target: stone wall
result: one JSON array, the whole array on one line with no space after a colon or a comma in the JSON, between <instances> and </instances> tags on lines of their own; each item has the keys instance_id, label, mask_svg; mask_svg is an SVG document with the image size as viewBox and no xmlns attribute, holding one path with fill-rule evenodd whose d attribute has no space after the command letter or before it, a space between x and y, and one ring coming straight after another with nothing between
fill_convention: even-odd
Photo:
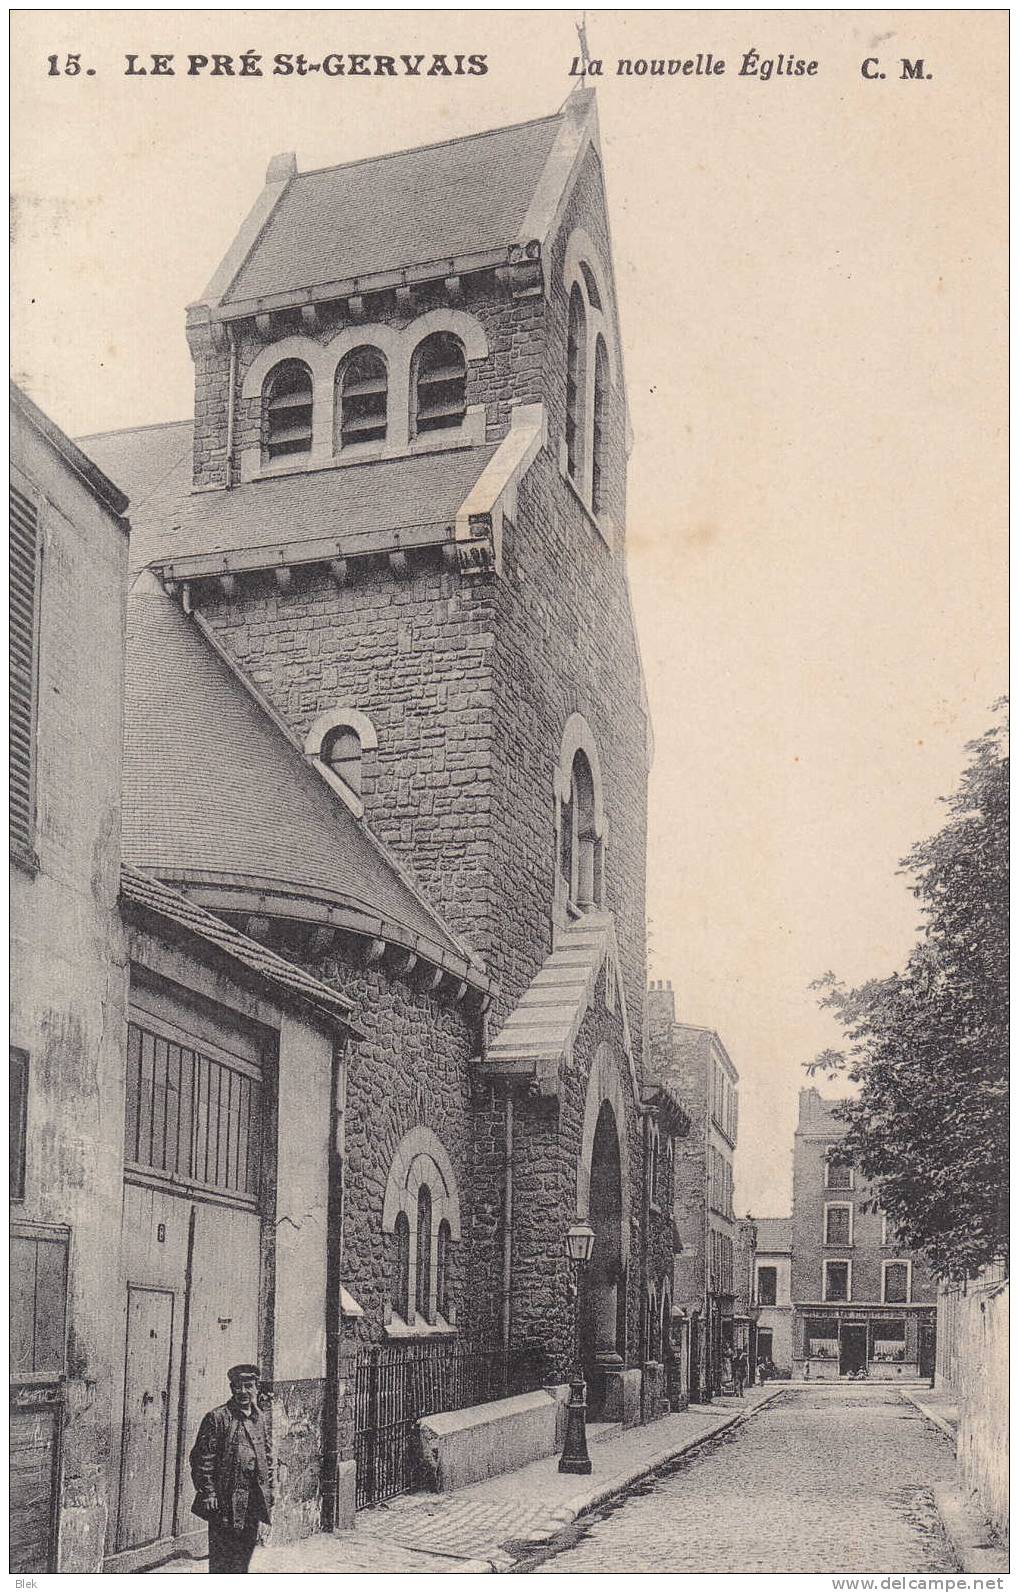
<instances>
[{"instance_id":1,"label":"stone wall","mask_svg":"<svg viewBox=\"0 0 1019 1593\"><path fill-rule=\"evenodd\" d=\"M474 1123L471 1060L481 1047L478 1027L461 1006L423 992L382 965L366 969L353 958L332 953L312 965L315 974L354 1000L356 1020L365 1037L352 1043L347 1055L345 1129L343 1281L365 1313L356 1326L361 1342L378 1342L383 1338L392 1264L392 1247L382 1228L384 1196L397 1148L408 1130L420 1125L433 1131L450 1157L459 1190L463 1236L452 1252L452 1295L461 1332L469 1336L488 1315L485 1307L468 1286L475 1266L471 1150Z\"/></svg>"},{"instance_id":2,"label":"stone wall","mask_svg":"<svg viewBox=\"0 0 1019 1593\"><path fill-rule=\"evenodd\" d=\"M1009 1283L1001 1268L990 1269L965 1289L954 1287L941 1290L938 1303L938 1388L955 1396L959 1407L957 1454L963 1482L976 1496L980 1507L1005 1545L1009 1537Z\"/></svg>"}]
</instances>

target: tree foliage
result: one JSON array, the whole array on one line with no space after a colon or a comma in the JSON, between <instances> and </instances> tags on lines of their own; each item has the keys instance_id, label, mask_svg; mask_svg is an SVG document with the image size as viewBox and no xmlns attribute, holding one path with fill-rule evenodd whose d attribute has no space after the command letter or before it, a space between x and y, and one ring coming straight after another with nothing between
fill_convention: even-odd
<instances>
[{"instance_id":1,"label":"tree foliage","mask_svg":"<svg viewBox=\"0 0 1019 1593\"><path fill-rule=\"evenodd\" d=\"M901 864L924 911L920 938L903 971L850 989L830 973L814 983L822 1006L834 1012L846 1037L845 1049L822 1052L807 1068L860 1085L859 1092L838 1107L849 1128L838 1155L854 1161L878 1184L881 1204L905 1246L925 1250L939 1276L972 1276L986 1264L1007 1258L1008 1086L1008 746L1005 704L1000 702L992 729L966 748L971 757L955 795L945 799L951 816L939 833L915 846Z\"/></svg>"}]
</instances>

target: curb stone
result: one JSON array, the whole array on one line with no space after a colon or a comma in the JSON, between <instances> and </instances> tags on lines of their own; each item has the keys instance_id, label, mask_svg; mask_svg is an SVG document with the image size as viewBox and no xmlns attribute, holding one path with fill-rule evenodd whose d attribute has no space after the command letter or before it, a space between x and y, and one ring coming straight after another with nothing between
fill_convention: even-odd
<instances>
[{"instance_id":1,"label":"curb stone","mask_svg":"<svg viewBox=\"0 0 1019 1593\"><path fill-rule=\"evenodd\" d=\"M923 1417L939 1429L944 1435L948 1437L955 1448L957 1441L957 1434L951 1425L931 1407L910 1391L904 1389L900 1391L909 1402L914 1405Z\"/></svg>"},{"instance_id":2,"label":"curb stone","mask_svg":"<svg viewBox=\"0 0 1019 1593\"><path fill-rule=\"evenodd\" d=\"M673 1444L641 1462L630 1471L617 1474L601 1488L597 1488L577 1506L565 1506L546 1520L542 1527L533 1529L527 1538L536 1548L546 1547L561 1533L578 1520L624 1493L637 1482L651 1475L681 1456L689 1454L723 1434L751 1419L774 1400L784 1390L778 1385L751 1408L732 1412L729 1418L711 1430L677 1445ZM513 1570L526 1555L500 1555L492 1557L489 1569L500 1572Z\"/></svg>"},{"instance_id":3,"label":"curb stone","mask_svg":"<svg viewBox=\"0 0 1019 1593\"><path fill-rule=\"evenodd\" d=\"M964 1572L983 1575L1009 1572L1009 1554L1003 1547L994 1541L990 1528L973 1501L956 1488L948 1486L933 1490L934 1501L945 1534Z\"/></svg>"}]
</instances>

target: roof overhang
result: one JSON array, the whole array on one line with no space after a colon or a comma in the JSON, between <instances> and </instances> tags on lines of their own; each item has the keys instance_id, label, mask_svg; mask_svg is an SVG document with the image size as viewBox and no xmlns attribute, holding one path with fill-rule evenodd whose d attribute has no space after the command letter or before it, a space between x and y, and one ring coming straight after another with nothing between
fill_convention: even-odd
<instances>
[{"instance_id":1,"label":"roof overhang","mask_svg":"<svg viewBox=\"0 0 1019 1593\"><path fill-rule=\"evenodd\" d=\"M364 942L365 959L379 964L387 954L397 962L394 971L406 976L415 971L438 996L460 1002L468 999L485 1010L497 986L477 965L453 953L435 941L381 917L365 904L305 885L256 876L185 869L160 870L160 877L169 881L192 901L215 914L246 919L282 920L350 934Z\"/></svg>"}]
</instances>

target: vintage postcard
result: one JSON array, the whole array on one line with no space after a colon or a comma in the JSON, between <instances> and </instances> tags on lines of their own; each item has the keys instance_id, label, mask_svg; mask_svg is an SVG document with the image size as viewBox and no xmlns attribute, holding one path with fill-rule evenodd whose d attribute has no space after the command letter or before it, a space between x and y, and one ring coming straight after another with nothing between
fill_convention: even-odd
<instances>
[{"instance_id":1,"label":"vintage postcard","mask_svg":"<svg viewBox=\"0 0 1019 1593\"><path fill-rule=\"evenodd\" d=\"M1006 147L1008 20L1006 11L14 10L12 25L10 1570L32 1588L34 1573L638 1573L993 1574L1007 1568L1006 932Z\"/></svg>"}]
</instances>

